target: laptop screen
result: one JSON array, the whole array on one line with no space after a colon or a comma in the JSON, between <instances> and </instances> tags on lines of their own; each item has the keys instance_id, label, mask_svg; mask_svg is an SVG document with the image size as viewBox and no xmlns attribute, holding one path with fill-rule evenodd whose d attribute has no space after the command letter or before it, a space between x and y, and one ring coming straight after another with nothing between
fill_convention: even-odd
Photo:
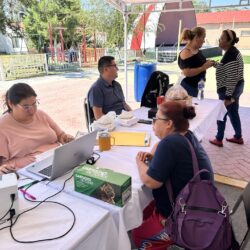
<instances>
[{"instance_id":1,"label":"laptop screen","mask_svg":"<svg viewBox=\"0 0 250 250\"><path fill-rule=\"evenodd\" d=\"M60 147L56 148L54 152L52 166L51 175L49 179L54 179L61 176L81 163L87 160L93 153L93 151L96 141L97 130L88 134L82 136ZM43 164L39 164L39 162L27 168L27 170L44 177L48 177L40 172L45 168L48 168L51 163Z\"/></svg>"}]
</instances>

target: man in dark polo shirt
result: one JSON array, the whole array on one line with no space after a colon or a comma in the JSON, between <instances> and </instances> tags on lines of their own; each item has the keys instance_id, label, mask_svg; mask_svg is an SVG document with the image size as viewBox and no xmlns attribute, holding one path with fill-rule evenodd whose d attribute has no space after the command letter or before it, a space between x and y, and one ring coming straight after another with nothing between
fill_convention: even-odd
<instances>
[{"instance_id":1,"label":"man in dark polo shirt","mask_svg":"<svg viewBox=\"0 0 250 250\"><path fill-rule=\"evenodd\" d=\"M114 57L110 56L104 56L99 59L98 64L98 69L100 73L100 77L97 80L91 87L88 93L88 99L90 106L92 109L96 120L102 116L110 111L115 111L119 115L123 110L130 111L131 109L125 101L124 95L120 84L115 80L118 76L118 68L115 62Z\"/></svg>"}]
</instances>

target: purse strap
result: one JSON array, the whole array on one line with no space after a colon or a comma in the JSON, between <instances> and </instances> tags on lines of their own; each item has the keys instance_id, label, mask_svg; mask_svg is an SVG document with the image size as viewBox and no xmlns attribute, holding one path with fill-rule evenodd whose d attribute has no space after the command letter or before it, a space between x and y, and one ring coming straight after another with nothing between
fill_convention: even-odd
<instances>
[{"instance_id":1,"label":"purse strap","mask_svg":"<svg viewBox=\"0 0 250 250\"><path fill-rule=\"evenodd\" d=\"M192 162L194 175L195 175L199 172L198 163L197 157L193 146L190 141L185 137L187 136L183 136L187 142L189 146L191 152L192 158ZM166 187L170 202L173 208L174 206L173 190L172 185L170 178L166 183L165 185ZM199 180L200 180L200 176L199 174L196 178Z\"/></svg>"}]
</instances>

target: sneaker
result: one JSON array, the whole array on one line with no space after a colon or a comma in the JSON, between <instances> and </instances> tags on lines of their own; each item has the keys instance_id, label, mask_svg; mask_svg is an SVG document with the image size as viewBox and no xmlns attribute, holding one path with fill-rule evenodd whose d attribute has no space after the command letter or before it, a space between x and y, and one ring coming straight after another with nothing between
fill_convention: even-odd
<instances>
[{"instance_id":1,"label":"sneaker","mask_svg":"<svg viewBox=\"0 0 250 250\"><path fill-rule=\"evenodd\" d=\"M238 139L234 137L232 138L226 138L226 141L233 143L240 144L244 144L243 138L240 138Z\"/></svg>"},{"instance_id":2,"label":"sneaker","mask_svg":"<svg viewBox=\"0 0 250 250\"><path fill-rule=\"evenodd\" d=\"M216 139L212 139L208 141L210 142L210 143L219 147L223 147L223 142Z\"/></svg>"}]
</instances>

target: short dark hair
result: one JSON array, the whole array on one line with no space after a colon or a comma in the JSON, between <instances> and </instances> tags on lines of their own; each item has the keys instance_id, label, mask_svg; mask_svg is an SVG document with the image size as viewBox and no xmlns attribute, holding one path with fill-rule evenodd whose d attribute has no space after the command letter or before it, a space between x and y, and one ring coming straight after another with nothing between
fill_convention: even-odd
<instances>
[{"instance_id":1,"label":"short dark hair","mask_svg":"<svg viewBox=\"0 0 250 250\"><path fill-rule=\"evenodd\" d=\"M193 106L188 106L181 104L176 101L164 101L159 107L159 109L165 117L166 118L170 118L168 119L172 120L175 132L182 132L188 130L189 126L189 122L188 119L193 119L196 115L195 110Z\"/></svg>"},{"instance_id":2,"label":"short dark hair","mask_svg":"<svg viewBox=\"0 0 250 250\"><path fill-rule=\"evenodd\" d=\"M15 105L21 102L22 100L32 96L36 97L37 95L32 87L25 83L16 83L6 92L5 97L5 105L7 106L7 110L3 113L9 112L8 113L12 112L12 110L8 103L8 101Z\"/></svg>"},{"instance_id":3,"label":"short dark hair","mask_svg":"<svg viewBox=\"0 0 250 250\"><path fill-rule=\"evenodd\" d=\"M112 56L104 56L100 58L98 62L98 70L101 74L103 72L103 68L106 66L110 65L115 58Z\"/></svg>"}]
</instances>

